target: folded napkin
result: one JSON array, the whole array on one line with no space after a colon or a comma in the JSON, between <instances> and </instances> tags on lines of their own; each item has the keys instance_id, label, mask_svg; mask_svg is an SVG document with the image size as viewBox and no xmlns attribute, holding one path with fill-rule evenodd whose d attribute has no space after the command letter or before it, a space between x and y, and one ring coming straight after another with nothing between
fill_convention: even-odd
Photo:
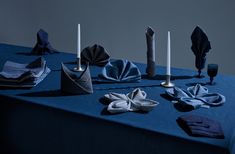
<instances>
[{"instance_id":1,"label":"folded napkin","mask_svg":"<svg viewBox=\"0 0 235 154\"><path fill-rule=\"evenodd\" d=\"M51 45L48 40L48 33L42 29L40 29L37 33L37 42L33 49L32 48L31 54L41 55L46 54L48 54L57 53L57 52Z\"/></svg>"},{"instance_id":2,"label":"folded napkin","mask_svg":"<svg viewBox=\"0 0 235 154\"><path fill-rule=\"evenodd\" d=\"M145 34L146 34L147 50L147 65L146 72L149 78L153 77L155 74L155 34L154 30L150 27L148 27Z\"/></svg>"},{"instance_id":3,"label":"folded napkin","mask_svg":"<svg viewBox=\"0 0 235 154\"><path fill-rule=\"evenodd\" d=\"M191 48L194 54L196 59L195 58L195 63L197 70L198 68L199 76L200 76L201 71L205 66L206 59L206 55L209 51L211 48L211 46L207 36L200 27L197 26L194 30L191 36L192 45Z\"/></svg>"},{"instance_id":4,"label":"folded napkin","mask_svg":"<svg viewBox=\"0 0 235 154\"><path fill-rule=\"evenodd\" d=\"M127 60L123 60L123 59L121 60L117 60L110 62L106 64L102 71L102 74L99 75L100 79L99 81L102 82L137 82L141 80L141 74L137 66L133 63Z\"/></svg>"},{"instance_id":5,"label":"folded napkin","mask_svg":"<svg viewBox=\"0 0 235 154\"><path fill-rule=\"evenodd\" d=\"M46 61L41 57L40 57L28 64L23 64L10 61L7 61L4 65L2 70L0 73L0 86L15 87L31 87L36 85L44 79L50 71L50 70L46 65Z\"/></svg>"},{"instance_id":6,"label":"folded napkin","mask_svg":"<svg viewBox=\"0 0 235 154\"><path fill-rule=\"evenodd\" d=\"M81 52L81 59L82 63L85 63L85 65L88 61L89 65L92 65L103 66L109 62L110 58L109 54L108 53L105 49L105 48L99 45L95 44L95 45L87 47Z\"/></svg>"},{"instance_id":7,"label":"folded napkin","mask_svg":"<svg viewBox=\"0 0 235 154\"><path fill-rule=\"evenodd\" d=\"M222 139L224 138L224 134L222 129L220 123L211 119L202 116L194 115L182 115L184 116L180 116L177 120L177 122L179 125L188 135L193 136L200 136L205 137L218 138Z\"/></svg>"},{"instance_id":8,"label":"folded napkin","mask_svg":"<svg viewBox=\"0 0 235 154\"><path fill-rule=\"evenodd\" d=\"M107 109L110 113L118 113L130 111L142 111L147 112L151 111L154 107L158 105L159 103L153 100L147 99L146 98L147 94L143 91L141 89L137 88L138 89L135 89L131 92L125 95L126 94L113 93L105 94L104 97L106 99L110 102Z\"/></svg>"},{"instance_id":9,"label":"folded napkin","mask_svg":"<svg viewBox=\"0 0 235 154\"><path fill-rule=\"evenodd\" d=\"M184 90L177 87L171 88L166 90L166 94L167 94L183 106L186 107L191 107L194 109L196 109L202 107L217 106L221 105L226 102L224 101L226 100L224 96L218 93L209 93L208 89L206 87L202 86L199 84L196 85L191 87L186 88L188 89L186 90Z\"/></svg>"},{"instance_id":10,"label":"folded napkin","mask_svg":"<svg viewBox=\"0 0 235 154\"><path fill-rule=\"evenodd\" d=\"M84 71L79 75L77 73L70 71L62 62L61 67L62 65L61 76L61 91L65 93L74 94L89 94L93 93L93 89L92 84L89 67L89 65L87 65Z\"/></svg>"}]
</instances>

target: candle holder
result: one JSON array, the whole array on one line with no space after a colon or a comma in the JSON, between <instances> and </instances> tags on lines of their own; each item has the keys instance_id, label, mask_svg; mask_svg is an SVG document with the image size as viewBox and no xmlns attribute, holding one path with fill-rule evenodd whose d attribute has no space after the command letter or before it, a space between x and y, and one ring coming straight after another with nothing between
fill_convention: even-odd
<instances>
[{"instance_id":1,"label":"candle holder","mask_svg":"<svg viewBox=\"0 0 235 154\"><path fill-rule=\"evenodd\" d=\"M166 81L162 82L161 85L162 86L168 88L174 87L176 85L170 81L171 75L166 75Z\"/></svg>"},{"instance_id":2,"label":"candle holder","mask_svg":"<svg viewBox=\"0 0 235 154\"><path fill-rule=\"evenodd\" d=\"M81 58L77 58L77 68L76 66L73 70L77 72L84 71L84 70L81 66Z\"/></svg>"}]
</instances>

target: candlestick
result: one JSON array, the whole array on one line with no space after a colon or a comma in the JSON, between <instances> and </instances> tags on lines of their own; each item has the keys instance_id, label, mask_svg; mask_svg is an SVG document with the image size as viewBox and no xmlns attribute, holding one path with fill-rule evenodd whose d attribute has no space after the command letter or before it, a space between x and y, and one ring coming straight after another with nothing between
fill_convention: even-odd
<instances>
[{"instance_id":1,"label":"candlestick","mask_svg":"<svg viewBox=\"0 0 235 154\"><path fill-rule=\"evenodd\" d=\"M81 39L80 28L80 24L78 24L77 35L77 58L80 58L81 50Z\"/></svg>"},{"instance_id":2,"label":"candlestick","mask_svg":"<svg viewBox=\"0 0 235 154\"><path fill-rule=\"evenodd\" d=\"M170 67L171 63L171 42L170 35L170 31L168 31L167 47L167 68L166 75L171 75L171 67L170 69L171 65Z\"/></svg>"},{"instance_id":3,"label":"candlestick","mask_svg":"<svg viewBox=\"0 0 235 154\"><path fill-rule=\"evenodd\" d=\"M166 74L166 81L165 81L160 84L164 87L168 88L176 86L173 84L175 83L171 83L170 78L171 80L171 69L170 71L171 67L170 69L171 54L171 48L170 35L170 31L168 31L167 47L167 59Z\"/></svg>"},{"instance_id":4,"label":"candlestick","mask_svg":"<svg viewBox=\"0 0 235 154\"><path fill-rule=\"evenodd\" d=\"M77 67L74 68L74 71L84 71L84 70L81 66L81 39L80 28L80 24L78 24L77 35Z\"/></svg>"},{"instance_id":5,"label":"candlestick","mask_svg":"<svg viewBox=\"0 0 235 154\"><path fill-rule=\"evenodd\" d=\"M74 71L79 72L80 71L84 71L84 70L81 66L81 58L77 58L77 67L74 68Z\"/></svg>"}]
</instances>

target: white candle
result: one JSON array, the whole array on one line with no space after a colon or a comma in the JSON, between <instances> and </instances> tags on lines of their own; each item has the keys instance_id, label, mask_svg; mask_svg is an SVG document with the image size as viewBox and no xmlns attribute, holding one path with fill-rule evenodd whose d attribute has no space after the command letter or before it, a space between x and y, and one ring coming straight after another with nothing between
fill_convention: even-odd
<instances>
[{"instance_id":1,"label":"white candle","mask_svg":"<svg viewBox=\"0 0 235 154\"><path fill-rule=\"evenodd\" d=\"M80 58L81 48L81 37L80 34L81 36L80 31L80 24L78 24L77 35L77 58Z\"/></svg>"},{"instance_id":2,"label":"white candle","mask_svg":"<svg viewBox=\"0 0 235 154\"><path fill-rule=\"evenodd\" d=\"M167 68L166 75L171 75L170 65L171 63L171 44L170 40L171 42L170 37L170 31L168 31L167 47Z\"/></svg>"}]
</instances>

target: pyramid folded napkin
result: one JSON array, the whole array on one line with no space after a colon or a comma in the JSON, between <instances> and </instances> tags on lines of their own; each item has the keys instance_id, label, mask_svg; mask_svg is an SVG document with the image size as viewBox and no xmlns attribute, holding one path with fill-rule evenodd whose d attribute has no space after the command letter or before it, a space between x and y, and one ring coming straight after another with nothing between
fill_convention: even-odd
<instances>
[{"instance_id":1,"label":"pyramid folded napkin","mask_svg":"<svg viewBox=\"0 0 235 154\"><path fill-rule=\"evenodd\" d=\"M224 138L224 134L222 129L220 123L214 120L210 119L206 117L195 115L182 115L184 116L180 116L177 120L177 122L182 129L188 134L191 136L199 136L215 138Z\"/></svg>"},{"instance_id":2,"label":"pyramid folded napkin","mask_svg":"<svg viewBox=\"0 0 235 154\"><path fill-rule=\"evenodd\" d=\"M48 33L42 29L40 29L37 33L37 42L33 49L32 48L31 54L40 55L47 54L58 53L57 50L54 49L51 45L48 40Z\"/></svg>"}]
</instances>

